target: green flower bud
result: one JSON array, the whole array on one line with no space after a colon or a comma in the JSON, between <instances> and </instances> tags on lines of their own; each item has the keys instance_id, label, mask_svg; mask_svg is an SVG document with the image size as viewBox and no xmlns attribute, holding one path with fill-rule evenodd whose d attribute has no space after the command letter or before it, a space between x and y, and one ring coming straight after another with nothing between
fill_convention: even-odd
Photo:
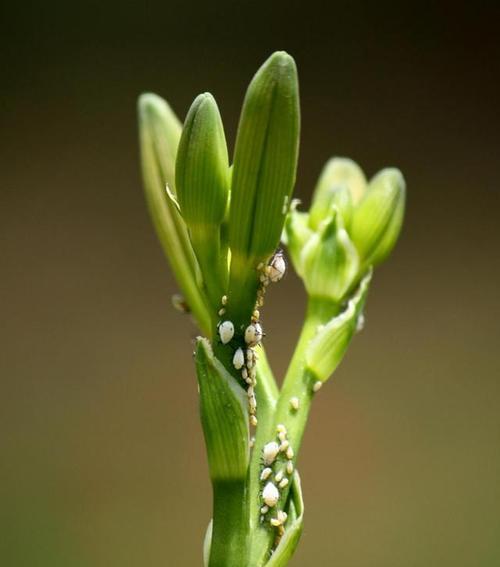
<instances>
[{"instance_id":1,"label":"green flower bud","mask_svg":"<svg viewBox=\"0 0 500 567\"><path fill-rule=\"evenodd\" d=\"M276 249L288 209L288 203L295 182L298 154L300 116L298 94L298 82L295 61L286 52L275 52L259 69L248 87L240 119L235 148L230 215L229 238L232 253L242 254L257 258L267 257Z\"/></svg>"},{"instance_id":2,"label":"green flower bud","mask_svg":"<svg viewBox=\"0 0 500 567\"><path fill-rule=\"evenodd\" d=\"M292 202L292 207L286 219L282 239L284 244L286 245L296 272L299 276L303 277L302 262L301 255L305 245L312 236L314 232L308 227L309 218L309 214L304 212L297 211Z\"/></svg>"},{"instance_id":3,"label":"green flower bud","mask_svg":"<svg viewBox=\"0 0 500 567\"><path fill-rule=\"evenodd\" d=\"M174 175L176 155L182 128L180 122L167 103L161 98L153 94L147 93L139 96L138 105L141 157L145 194L149 210L159 239L189 307L201 329L208 335L211 331L211 321L203 291L199 287L200 278L198 265L189 240L187 229L173 201L167 194L167 186L173 191L175 187Z\"/></svg>"},{"instance_id":4,"label":"green flower bud","mask_svg":"<svg viewBox=\"0 0 500 567\"><path fill-rule=\"evenodd\" d=\"M191 241L198 260L212 305L216 308L225 289L227 278L227 251L221 240L221 225L225 216L229 192L229 169L227 148L222 121L217 105L211 94L205 93L196 98L187 115L179 145L176 163L176 177L177 195L182 216L188 227Z\"/></svg>"},{"instance_id":5,"label":"green flower bud","mask_svg":"<svg viewBox=\"0 0 500 567\"><path fill-rule=\"evenodd\" d=\"M360 255L364 266L379 264L388 256L395 244L400 232L404 215L405 199L405 181L399 169L389 168L381 171L373 178L364 197L355 210L350 232L352 239Z\"/></svg>"},{"instance_id":6,"label":"green flower bud","mask_svg":"<svg viewBox=\"0 0 500 567\"><path fill-rule=\"evenodd\" d=\"M321 173L313 195L313 200L310 211L310 225L313 230L317 229L319 225L328 215L332 205L336 206L342 217L345 228L349 227L352 211L352 206L360 201L365 191L366 185L366 179L362 170L354 161L346 158L332 158L326 164Z\"/></svg>"},{"instance_id":7,"label":"green flower bud","mask_svg":"<svg viewBox=\"0 0 500 567\"><path fill-rule=\"evenodd\" d=\"M224 217L229 191L229 170L227 146L221 117L215 100L209 92L198 96L193 103L187 115L180 140L176 164L176 176L177 196L183 217L189 228L196 231L208 227L220 225Z\"/></svg>"},{"instance_id":8,"label":"green flower bud","mask_svg":"<svg viewBox=\"0 0 500 567\"><path fill-rule=\"evenodd\" d=\"M349 301L345 310L320 329L308 345L306 353L306 368L310 372L313 382L319 381L324 382L329 378L340 363L351 340L356 330L358 319L362 313L371 277L371 271L362 280L356 292Z\"/></svg>"},{"instance_id":9,"label":"green flower bud","mask_svg":"<svg viewBox=\"0 0 500 567\"><path fill-rule=\"evenodd\" d=\"M231 261L228 294L232 299L228 310L238 328L250 318L259 282L259 275L256 269L260 262L265 262L274 252L278 246L295 180L298 156L300 117L297 71L294 59L284 52L275 52L259 69L249 85L242 108L235 147L228 232L228 240L231 251Z\"/></svg>"},{"instance_id":10,"label":"green flower bud","mask_svg":"<svg viewBox=\"0 0 500 567\"><path fill-rule=\"evenodd\" d=\"M323 222L318 231L311 236L304 248L301 255L301 265L305 286L309 296L327 298L336 303L340 303L346 293L353 284L358 273L359 265L358 254L342 224L339 214L334 208L330 215L330 219Z\"/></svg>"},{"instance_id":11,"label":"green flower bud","mask_svg":"<svg viewBox=\"0 0 500 567\"><path fill-rule=\"evenodd\" d=\"M214 357L209 341L203 338L198 338L196 350L196 366L200 396L200 405L201 419L206 443L211 479L215 482L225 482L245 479L249 460L248 431L248 417L246 395L245 391L228 372L219 360Z\"/></svg>"}]
</instances>

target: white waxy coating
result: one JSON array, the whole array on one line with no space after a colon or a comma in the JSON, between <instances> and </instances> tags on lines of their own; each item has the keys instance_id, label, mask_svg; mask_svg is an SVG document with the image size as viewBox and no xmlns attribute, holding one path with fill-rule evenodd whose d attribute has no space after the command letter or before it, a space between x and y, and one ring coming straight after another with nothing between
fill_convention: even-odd
<instances>
[{"instance_id":1,"label":"white waxy coating","mask_svg":"<svg viewBox=\"0 0 500 567\"><path fill-rule=\"evenodd\" d=\"M274 283L280 281L284 275L286 271L286 263L282 253L278 252L274 256L271 261L270 265L268 266L269 270L267 272L271 281Z\"/></svg>"},{"instance_id":2,"label":"white waxy coating","mask_svg":"<svg viewBox=\"0 0 500 567\"><path fill-rule=\"evenodd\" d=\"M263 334L261 325L259 323L255 323L248 326L245 331L245 341L248 345L253 346L257 345L261 341Z\"/></svg>"},{"instance_id":3,"label":"white waxy coating","mask_svg":"<svg viewBox=\"0 0 500 567\"><path fill-rule=\"evenodd\" d=\"M262 495L264 503L271 508L275 506L279 499L279 492L276 486L272 482L268 482L264 487Z\"/></svg>"},{"instance_id":4,"label":"white waxy coating","mask_svg":"<svg viewBox=\"0 0 500 567\"><path fill-rule=\"evenodd\" d=\"M235 352L233 358L233 366L238 370L242 368L244 364L245 360L244 359L244 354L242 349L238 348Z\"/></svg>"},{"instance_id":5,"label":"white waxy coating","mask_svg":"<svg viewBox=\"0 0 500 567\"><path fill-rule=\"evenodd\" d=\"M297 411L299 408L300 402L298 397L292 397L290 400L290 405L292 409L292 410Z\"/></svg>"},{"instance_id":6,"label":"white waxy coating","mask_svg":"<svg viewBox=\"0 0 500 567\"><path fill-rule=\"evenodd\" d=\"M283 478L279 483L279 487L281 488L285 488L288 485L289 481L287 478Z\"/></svg>"},{"instance_id":7,"label":"white waxy coating","mask_svg":"<svg viewBox=\"0 0 500 567\"><path fill-rule=\"evenodd\" d=\"M322 386L324 382L318 381L316 382L315 382L313 386L313 390L314 392L318 392Z\"/></svg>"},{"instance_id":8,"label":"white waxy coating","mask_svg":"<svg viewBox=\"0 0 500 567\"><path fill-rule=\"evenodd\" d=\"M272 472L273 472L271 468L267 467L263 469L261 474L259 479L263 481L266 480L271 476Z\"/></svg>"},{"instance_id":9,"label":"white waxy coating","mask_svg":"<svg viewBox=\"0 0 500 567\"><path fill-rule=\"evenodd\" d=\"M223 321L219 326L218 330L220 338L222 343L225 344L229 343L232 339L234 335L234 324L230 321Z\"/></svg>"},{"instance_id":10,"label":"white waxy coating","mask_svg":"<svg viewBox=\"0 0 500 567\"><path fill-rule=\"evenodd\" d=\"M274 441L267 443L263 448L263 459L265 464L268 465L272 464L276 458L279 452L279 445Z\"/></svg>"}]
</instances>

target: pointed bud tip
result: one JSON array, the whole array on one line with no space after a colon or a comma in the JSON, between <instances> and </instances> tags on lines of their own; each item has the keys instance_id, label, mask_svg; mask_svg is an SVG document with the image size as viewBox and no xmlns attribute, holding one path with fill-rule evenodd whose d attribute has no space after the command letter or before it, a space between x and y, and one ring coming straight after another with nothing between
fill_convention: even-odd
<instances>
[{"instance_id":1,"label":"pointed bud tip","mask_svg":"<svg viewBox=\"0 0 500 567\"><path fill-rule=\"evenodd\" d=\"M157 113L163 111L167 105L165 100L159 96L153 93L146 92L141 94L138 98L137 105L138 110L140 115L148 115Z\"/></svg>"}]
</instances>

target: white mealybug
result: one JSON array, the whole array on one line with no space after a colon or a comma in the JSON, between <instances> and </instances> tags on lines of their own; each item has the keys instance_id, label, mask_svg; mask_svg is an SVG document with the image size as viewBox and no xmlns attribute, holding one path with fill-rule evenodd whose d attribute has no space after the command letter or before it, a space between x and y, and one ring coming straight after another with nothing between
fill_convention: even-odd
<instances>
[{"instance_id":1,"label":"white mealybug","mask_svg":"<svg viewBox=\"0 0 500 567\"><path fill-rule=\"evenodd\" d=\"M273 527L279 527L281 525L281 521L277 518L271 518L270 523Z\"/></svg>"},{"instance_id":2,"label":"white mealybug","mask_svg":"<svg viewBox=\"0 0 500 567\"><path fill-rule=\"evenodd\" d=\"M263 481L267 480L271 475L273 471L272 470L270 467L267 467L263 469L261 474L260 476L260 480Z\"/></svg>"},{"instance_id":3,"label":"white mealybug","mask_svg":"<svg viewBox=\"0 0 500 567\"><path fill-rule=\"evenodd\" d=\"M238 370L242 368L244 364L245 360L244 359L244 354L242 349L238 348L235 352L233 358L233 366Z\"/></svg>"},{"instance_id":4,"label":"white mealybug","mask_svg":"<svg viewBox=\"0 0 500 567\"><path fill-rule=\"evenodd\" d=\"M277 513L277 518L282 524L286 522L287 518L287 513L281 510L280 509Z\"/></svg>"},{"instance_id":5,"label":"white mealybug","mask_svg":"<svg viewBox=\"0 0 500 567\"><path fill-rule=\"evenodd\" d=\"M221 299L221 302L224 307L227 303L227 295L223 295Z\"/></svg>"},{"instance_id":6,"label":"white mealybug","mask_svg":"<svg viewBox=\"0 0 500 567\"><path fill-rule=\"evenodd\" d=\"M250 415L249 421L252 426L256 427L258 423L257 417L254 415Z\"/></svg>"},{"instance_id":7,"label":"white mealybug","mask_svg":"<svg viewBox=\"0 0 500 567\"><path fill-rule=\"evenodd\" d=\"M273 508L277 503L279 499L279 492L276 486L272 482L268 482L263 490L262 497L264 502L268 507Z\"/></svg>"},{"instance_id":8,"label":"white mealybug","mask_svg":"<svg viewBox=\"0 0 500 567\"><path fill-rule=\"evenodd\" d=\"M267 514L268 510L269 512L269 508L266 504L265 506L261 507L260 511L262 515L263 514Z\"/></svg>"},{"instance_id":9,"label":"white mealybug","mask_svg":"<svg viewBox=\"0 0 500 567\"><path fill-rule=\"evenodd\" d=\"M271 260L268 267L269 268L268 273L270 279L273 283L277 282L281 280L285 274L286 270L286 263L282 251L277 251L274 255Z\"/></svg>"},{"instance_id":10,"label":"white mealybug","mask_svg":"<svg viewBox=\"0 0 500 567\"><path fill-rule=\"evenodd\" d=\"M286 468L288 474L290 475L292 474L294 470L294 466L292 461L288 461Z\"/></svg>"},{"instance_id":11,"label":"white mealybug","mask_svg":"<svg viewBox=\"0 0 500 567\"><path fill-rule=\"evenodd\" d=\"M286 452L286 456L288 460L292 460L294 456L294 452L292 448L293 447L288 447L287 451Z\"/></svg>"},{"instance_id":12,"label":"white mealybug","mask_svg":"<svg viewBox=\"0 0 500 567\"><path fill-rule=\"evenodd\" d=\"M230 321L224 321L219 324L218 330L220 339L223 344L229 343L232 339L234 335L234 324Z\"/></svg>"},{"instance_id":13,"label":"white mealybug","mask_svg":"<svg viewBox=\"0 0 500 567\"><path fill-rule=\"evenodd\" d=\"M278 484L284 477L284 475L283 470L280 470L275 476L275 480Z\"/></svg>"},{"instance_id":14,"label":"white mealybug","mask_svg":"<svg viewBox=\"0 0 500 567\"><path fill-rule=\"evenodd\" d=\"M242 373L242 377L245 381L247 379L248 375L248 373L247 368L243 368Z\"/></svg>"},{"instance_id":15,"label":"white mealybug","mask_svg":"<svg viewBox=\"0 0 500 567\"><path fill-rule=\"evenodd\" d=\"M249 408L252 413L256 411L257 405L256 399L254 395L250 396L249 395L248 400Z\"/></svg>"},{"instance_id":16,"label":"white mealybug","mask_svg":"<svg viewBox=\"0 0 500 567\"><path fill-rule=\"evenodd\" d=\"M324 383L320 381L316 381L313 386L313 390L315 393L319 391L323 384Z\"/></svg>"},{"instance_id":17,"label":"white mealybug","mask_svg":"<svg viewBox=\"0 0 500 567\"><path fill-rule=\"evenodd\" d=\"M287 436L288 435L284 432L279 432L278 435L278 437L282 442L286 440Z\"/></svg>"},{"instance_id":18,"label":"white mealybug","mask_svg":"<svg viewBox=\"0 0 500 567\"><path fill-rule=\"evenodd\" d=\"M287 431L285 425L283 424L278 424L276 428L277 433L282 433L286 434Z\"/></svg>"},{"instance_id":19,"label":"white mealybug","mask_svg":"<svg viewBox=\"0 0 500 567\"><path fill-rule=\"evenodd\" d=\"M297 411L299 408L300 402L298 397L292 397L290 400L290 405L292 409L292 410Z\"/></svg>"},{"instance_id":20,"label":"white mealybug","mask_svg":"<svg viewBox=\"0 0 500 567\"><path fill-rule=\"evenodd\" d=\"M221 308L218 312L218 315L221 316L225 314L225 308Z\"/></svg>"},{"instance_id":21,"label":"white mealybug","mask_svg":"<svg viewBox=\"0 0 500 567\"><path fill-rule=\"evenodd\" d=\"M281 488L285 488L288 485L289 481L287 478L283 478L279 483L279 487Z\"/></svg>"},{"instance_id":22,"label":"white mealybug","mask_svg":"<svg viewBox=\"0 0 500 567\"><path fill-rule=\"evenodd\" d=\"M289 441L285 439L286 440L283 440L279 447L280 452L286 452L289 447Z\"/></svg>"},{"instance_id":23,"label":"white mealybug","mask_svg":"<svg viewBox=\"0 0 500 567\"><path fill-rule=\"evenodd\" d=\"M279 445L275 441L271 441L264 446L262 451L263 455L264 464L268 465L272 464L276 458L279 452Z\"/></svg>"},{"instance_id":24,"label":"white mealybug","mask_svg":"<svg viewBox=\"0 0 500 567\"><path fill-rule=\"evenodd\" d=\"M263 335L262 328L259 323L255 323L248 326L245 331L245 342L251 346L255 346L260 343Z\"/></svg>"}]
</instances>

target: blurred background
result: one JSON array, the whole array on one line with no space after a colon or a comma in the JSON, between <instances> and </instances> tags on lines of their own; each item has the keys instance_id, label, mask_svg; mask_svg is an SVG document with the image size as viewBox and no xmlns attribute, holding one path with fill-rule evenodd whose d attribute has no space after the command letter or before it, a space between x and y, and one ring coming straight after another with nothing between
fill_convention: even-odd
<instances>
[{"instance_id":1,"label":"blurred background","mask_svg":"<svg viewBox=\"0 0 500 567\"><path fill-rule=\"evenodd\" d=\"M146 213L139 170L135 103L140 92L153 91L167 98L182 119L195 95L209 89L218 100L232 147L244 90L255 70L273 50L286 49L297 59L301 84L302 118L301 155L296 193L306 204L323 163L332 155L351 156L370 176L384 166L398 166L406 176L409 194L405 231L391 259L377 272L368 303L366 329L355 340L340 370L316 400L300 460L306 503L305 532L292 566L385 567L494 567L500 564L500 402L498 214L499 208L499 10L485 2L299 2L279 2L14 2L2 4L0 119L0 566L5 567L147 567L201 565L201 542L211 514L211 496L197 407L197 396L191 352L195 328L169 305L176 288ZM300 283L291 275L271 292L264 315L268 349L276 372L282 376L299 330L305 298Z\"/></svg>"}]
</instances>

